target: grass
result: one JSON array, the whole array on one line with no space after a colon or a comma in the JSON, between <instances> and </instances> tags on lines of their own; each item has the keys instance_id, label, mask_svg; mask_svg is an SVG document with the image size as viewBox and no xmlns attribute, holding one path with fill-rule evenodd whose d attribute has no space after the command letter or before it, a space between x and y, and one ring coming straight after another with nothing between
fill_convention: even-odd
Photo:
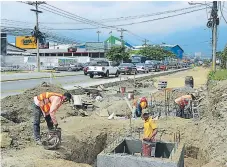
<instances>
[{"instance_id":1,"label":"grass","mask_svg":"<svg viewBox=\"0 0 227 167\"><path fill-rule=\"evenodd\" d=\"M221 69L223 70L218 70L215 72L211 71L208 75L208 80L217 80L215 81L227 80L227 69Z\"/></svg>"}]
</instances>

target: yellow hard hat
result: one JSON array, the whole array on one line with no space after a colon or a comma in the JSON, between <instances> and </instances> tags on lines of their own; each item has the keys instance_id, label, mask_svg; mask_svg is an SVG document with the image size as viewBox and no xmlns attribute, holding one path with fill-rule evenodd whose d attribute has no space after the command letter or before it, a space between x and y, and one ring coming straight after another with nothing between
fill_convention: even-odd
<instances>
[{"instance_id":1,"label":"yellow hard hat","mask_svg":"<svg viewBox=\"0 0 227 167\"><path fill-rule=\"evenodd\" d=\"M140 105L142 109L146 108L147 104L146 102L141 102Z\"/></svg>"}]
</instances>

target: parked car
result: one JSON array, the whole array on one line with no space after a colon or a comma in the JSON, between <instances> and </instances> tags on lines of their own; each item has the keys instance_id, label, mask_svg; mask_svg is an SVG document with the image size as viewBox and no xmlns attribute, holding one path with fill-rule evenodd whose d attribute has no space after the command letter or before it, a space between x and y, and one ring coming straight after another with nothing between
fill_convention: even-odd
<instances>
[{"instance_id":1,"label":"parked car","mask_svg":"<svg viewBox=\"0 0 227 167\"><path fill-rule=\"evenodd\" d=\"M149 72L154 71L154 67L153 63L149 60L145 62L145 66L147 66L149 70Z\"/></svg>"},{"instance_id":2,"label":"parked car","mask_svg":"<svg viewBox=\"0 0 227 167\"><path fill-rule=\"evenodd\" d=\"M189 66L189 64L185 63L181 64L183 65L183 68L188 68Z\"/></svg>"},{"instance_id":3,"label":"parked car","mask_svg":"<svg viewBox=\"0 0 227 167\"><path fill-rule=\"evenodd\" d=\"M83 67L84 76L85 75L89 74L87 73L89 64L90 64L90 62L86 62L88 63L85 63L82 65Z\"/></svg>"},{"instance_id":4,"label":"parked car","mask_svg":"<svg viewBox=\"0 0 227 167\"><path fill-rule=\"evenodd\" d=\"M119 73L128 74L133 74L131 73L136 74L137 74L137 71L136 66L131 63L123 63L118 66L119 72Z\"/></svg>"},{"instance_id":5,"label":"parked car","mask_svg":"<svg viewBox=\"0 0 227 167\"><path fill-rule=\"evenodd\" d=\"M88 66L87 66L83 68L84 75L87 75L88 74L87 70L88 72Z\"/></svg>"},{"instance_id":6,"label":"parked car","mask_svg":"<svg viewBox=\"0 0 227 167\"><path fill-rule=\"evenodd\" d=\"M64 65L60 64L59 65L54 67L54 70L57 71L79 71L81 67L77 64L62 64Z\"/></svg>"},{"instance_id":7,"label":"parked car","mask_svg":"<svg viewBox=\"0 0 227 167\"><path fill-rule=\"evenodd\" d=\"M110 61L99 61L91 63L88 67L87 73L89 74L90 78L92 78L96 75L109 78L109 75L115 75L117 78L119 75L119 71L117 65L118 64Z\"/></svg>"},{"instance_id":8,"label":"parked car","mask_svg":"<svg viewBox=\"0 0 227 167\"><path fill-rule=\"evenodd\" d=\"M136 66L137 71L140 72L149 73L149 69L148 66L145 65L145 63L137 63Z\"/></svg>"},{"instance_id":9,"label":"parked car","mask_svg":"<svg viewBox=\"0 0 227 167\"><path fill-rule=\"evenodd\" d=\"M177 69L179 69L183 68L183 63L179 62L178 64L177 62Z\"/></svg>"},{"instance_id":10,"label":"parked car","mask_svg":"<svg viewBox=\"0 0 227 167\"><path fill-rule=\"evenodd\" d=\"M149 65L149 70L152 71L156 71L154 72L160 71L160 61L154 60L149 60L145 62L145 64L149 64L148 67Z\"/></svg>"},{"instance_id":11,"label":"parked car","mask_svg":"<svg viewBox=\"0 0 227 167\"><path fill-rule=\"evenodd\" d=\"M161 63L160 66L160 70L165 71L169 70L168 69L168 64L166 63Z\"/></svg>"},{"instance_id":12,"label":"parked car","mask_svg":"<svg viewBox=\"0 0 227 167\"><path fill-rule=\"evenodd\" d=\"M78 63L79 70L83 70L83 68L84 68L82 63Z\"/></svg>"}]
</instances>

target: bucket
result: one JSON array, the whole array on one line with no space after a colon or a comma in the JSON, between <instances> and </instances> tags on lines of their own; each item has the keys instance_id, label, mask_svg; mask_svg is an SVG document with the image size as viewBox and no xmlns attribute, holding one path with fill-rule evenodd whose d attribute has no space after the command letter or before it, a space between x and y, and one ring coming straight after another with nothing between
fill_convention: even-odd
<instances>
[{"instance_id":1,"label":"bucket","mask_svg":"<svg viewBox=\"0 0 227 167\"><path fill-rule=\"evenodd\" d=\"M159 81L158 86L158 90L161 90L167 88L167 81Z\"/></svg>"},{"instance_id":2,"label":"bucket","mask_svg":"<svg viewBox=\"0 0 227 167\"><path fill-rule=\"evenodd\" d=\"M185 85L186 87L190 87L193 88L194 86L194 80L192 76L186 76L185 79Z\"/></svg>"},{"instance_id":3,"label":"bucket","mask_svg":"<svg viewBox=\"0 0 227 167\"><path fill-rule=\"evenodd\" d=\"M129 100L134 99L134 94L132 93L128 93L128 98Z\"/></svg>"},{"instance_id":4,"label":"bucket","mask_svg":"<svg viewBox=\"0 0 227 167\"><path fill-rule=\"evenodd\" d=\"M79 106L83 105L82 104L81 96L79 95L73 95L74 105Z\"/></svg>"},{"instance_id":5,"label":"bucket","mask_svg":"<svg viewBox=\"0 0 227 167\"><path fill-rule=\"evenodd\" d=\"M120 90L121 93L125 93L126 89L126 87L121 87Z\"/></svg>"}]
</instances>

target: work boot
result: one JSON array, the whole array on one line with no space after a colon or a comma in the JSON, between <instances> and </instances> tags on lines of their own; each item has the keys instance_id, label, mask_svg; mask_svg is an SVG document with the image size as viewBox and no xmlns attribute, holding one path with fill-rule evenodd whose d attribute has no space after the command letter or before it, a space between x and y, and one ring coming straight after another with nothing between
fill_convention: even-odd
<instances>
[{"instance_id":1,"label":"work boot","mask_svg":"<svg viewBox=\"0 0 227 167\"><path fill-rule=\"evenodd\" d=\"M42 145L42 143L40 139L36 140L36 145Z\"/></svg>"}]
</instances>

